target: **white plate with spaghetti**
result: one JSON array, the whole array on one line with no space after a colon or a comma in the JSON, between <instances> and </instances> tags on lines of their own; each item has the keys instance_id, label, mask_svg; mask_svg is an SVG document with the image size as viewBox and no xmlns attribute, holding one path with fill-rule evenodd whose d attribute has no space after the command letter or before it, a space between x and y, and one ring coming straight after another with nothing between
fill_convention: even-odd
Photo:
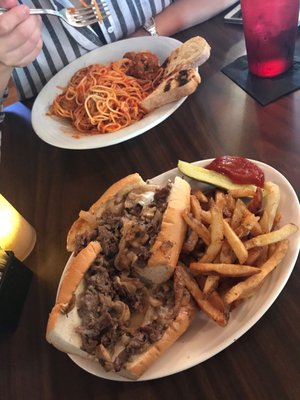
<instances>
[{"instance_id":1,"label":"white plate with spaghetti","mask_svg":"<svg viewBox=\"0 0 300 400\"><path fill-rule=\"evenodd\" d=\"M56 96L62 92L61 88L66 87L72 76L80 69L92 64L108 64L114 61L120 60L127 51L136 51L147 50L157 55L162 64L173 49L181 45L181 42L175 39L166 37L142 37L124 40L107 45L88 53L69 64L59 72L46 84L37 97L34 103L32 111L32 121L33 127L37 135L44 141L51 145L62 148L71 149L88 149L105 147L117 144L135 137L147 131L160 123L172 114L184 101L186 97L174 102L161 107L145 115L145 117L129 126L113 133L88 135L82 134L71 126L71 121L49 115L49 108Z\"/></svg>"},{"instance_id":2,"label":"white plate with spaghetti","mask_svg":"<svg viewBox=\"0 0 300 400\"><path fill-rule=\"evenodd\" d=\"M185 370L203 362L220 352L232 344L256 324L271 306L285 286L294 268L300 250L300 229L298 231L289 237L289 250L282 262L268 277L260 289L250 298L234 310L232 312L227 326L223 328L219 326L202 313L198 313L192 324L182 337L165 352L137 381L151 380L168 376ZM279 210L282 214L281 225L292 222L300 228L300 210L298 198L293 188L284 176L273 168L263 163L254 161L264 172L266 180L271 181L279 186L281 195ZM68 355L72 360L83 369L92 374L105 379L119 381L129 380L111 372L105 372L99 363L82 358L78 356ZM154 178L150 182L157 184L165 184L169 178L173 180L176 175L183 176L176 168ZM213 160L204 160L195 163L203 167ZM200 185L197 181L191 180L191 185Z\"/></svg>"}]
</instances>

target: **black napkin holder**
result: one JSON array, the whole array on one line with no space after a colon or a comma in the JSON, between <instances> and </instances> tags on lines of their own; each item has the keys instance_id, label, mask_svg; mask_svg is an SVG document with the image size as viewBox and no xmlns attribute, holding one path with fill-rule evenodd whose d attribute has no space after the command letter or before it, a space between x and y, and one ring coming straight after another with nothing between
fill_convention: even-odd
<instances>
[{"instance_id":1,"label":"black napkin holder","mask_svg":"<svg viewBox=\"0 0 300 400\"><path fill-rule=\"evenodd\" d=\"M21 314L22 310L31 282L33 275L32 271L25 266L22 262L15 257L13 251L5 251L0 248L0 332L12 332L16 330Z\"/></svg>"}]
</instances>

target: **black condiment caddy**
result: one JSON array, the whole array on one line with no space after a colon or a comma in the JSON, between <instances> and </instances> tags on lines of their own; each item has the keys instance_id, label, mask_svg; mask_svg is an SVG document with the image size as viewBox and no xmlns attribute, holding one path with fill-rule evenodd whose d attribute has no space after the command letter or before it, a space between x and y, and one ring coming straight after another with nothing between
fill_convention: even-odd
<instances>
[{"instance_id":1,"label":"black condiment caddy","mask_svg":"<svg viewBox=\"0 0 300 400\"><path fill-rule=\"evenodd\" d=\"M17 327L25 300L29 289L33 274L31 270L26 267L22 262L15 257L13 252L9 251L5 251L0 248L0 332L13 332Z\"/></svg>"}]
</instances>

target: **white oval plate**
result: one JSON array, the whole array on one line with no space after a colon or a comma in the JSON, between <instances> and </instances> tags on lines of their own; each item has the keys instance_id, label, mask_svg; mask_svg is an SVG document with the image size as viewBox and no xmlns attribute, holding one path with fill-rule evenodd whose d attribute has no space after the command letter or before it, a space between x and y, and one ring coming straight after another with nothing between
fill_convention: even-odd
<instances>
[{"instance_id":1,"label":"white oval plate","mask_svg":"<svg viewBox=\"0 0 300 400\"><path fill-rule=\"evenodd\" d=\"M174 102L161 107L146 115L142 120L138 121L131 125L116 132L107 134L87 135L81 135L79 139L73 136L81 133L71 126L70 121L47 115L50 106L57 95L61 93L60 87L65 87L75 72L91 64L108 64L113 61L119 60L127 51L134 51L147 50L156 54L159 58L161 63L167 58L172 50L182 44L176 39L165 37L139 37L120 41L99 48L79 58L68 65L60 71L46 84L37 97L34 103L32 111L32 125L37 135L44 141L54 146L69 149L86 149L106 147L131 139L147 131L160 123L169 116L185 101L186 97Z\"/></svg>"},{"instance_id":2,"label":"white oval plate","mask_svg":"<svg viewBox=\"0 0 300 400\"><path fill-rule=\"evenodd\" d=\"M150 380L160 378L180 372L196 365L210 358L232 344L246 332L264 315L283 289L294 267L300 249L300 230L289 238L290 246L288 253L280 265L270 275L254 297L247 300L231 313L228 325L224 328L220 327L203 314L199 312L188 331L147 370L138 381ZM266 179L280 186L281 198L279 210L282 214L281 225L292 221L300 228L300 209L298 200L294 190L285 177L276 170L269 166L260 162L254 161L264 171ZM113 373L106 373L97 362L89 361L77 356L69 355L72 360L79 366L90 373L102 378L118 381L129 381ZM153 178L151 182L157 184L165 184L169 178L173 180L176 175L183 176L176 168ZM207 165L211 160L205 160L195 163L201 166ZM192 186L199 185L198 181L190 180Z\"/></svg>"}]
</instances>

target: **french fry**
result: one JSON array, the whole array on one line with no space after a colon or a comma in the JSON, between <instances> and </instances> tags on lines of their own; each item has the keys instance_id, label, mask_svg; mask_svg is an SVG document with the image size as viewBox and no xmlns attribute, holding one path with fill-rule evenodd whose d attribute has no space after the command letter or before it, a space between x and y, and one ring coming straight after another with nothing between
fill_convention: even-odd
<instances>
[{"instance_id":1,"label":"french fry","mask_svg":"<svg viewBox=\"0 0 300 400\"><path fill-rule=\"evenodd\" d=\"M268 233L257 236L245 242L244 245L247 250L252 248L255 247L259 247L264 246L281 241L285 239L297 231L298 231L298 227L294 224L290 223L285 225L279 229Z\"/></svg>"},{"instance_id":2,"label":"french fry","mask_svg":"<svg viewBox=\"0 0 300 400\"><path fill-rule=\"evenodd\" d=\"M233 189L229 191L229 193L232 197L237 198L245 198L249 197L250 198L254 197L255 193L255 190L253 189L246 188L243 188L239 189Z\"/></svg>"},{"instance_id":3,"label":"french fry","mask_svg":"<svg viewBox=\"0 0 300 400\"><path fill-rule=\"evenodd\" d=\"M278 210L280 195L278 186L270 182L266 182L264 189L231 191L226 194L223 190L206 194L200 191L193 192L191 196L191 210L185 210L183 217L188 226L188 233L183 246L182 261L186 262L189 268L182 265L178 267L185 286L200 308L207 316L223 327L228 323L230 312L259 289L266 278L282 260L288 251L288 237L297 231L298 227L292 223L287 224L279 228L281 216ZM244 197L251 200L242 201Z\"/></svg>"},{"instance_id":4,"label":"french fry","mask_svg":"<svg viewBox=\"0 0 300 400\"><path fill-rule=\"evenodd\" d=\"M209 300L204 298L203 293L195 280L183 266L177 266L184 280L186 286L189 291L201 310L212 319L221 326L226 326L228 322L229 315L221 311L209 302Z\"/></svg>"},{"instance_id":5,"label":"french fry","mask_svg":"<svg viewBox=\"0 0 300 400\"><path fill-rule=\"evenodd\" d=\"M223 210L224 209L226 204L226 200L225 193L221 192L216 192L215 197L215 202L219 208L219 209Z\"/></svg>"},{"instance_id":6,"label":"french fry","mask_svg":"<svg viewBox=\"0 0 300 400\"><path fill-rule=\"evenodd\" d=\"M219 283L219 276L215 275L208 275L205 280L205 282L203 286L203 294L206 299L212 292L216 290Z\"/></svg>"},{"instance_id":7,"label":"french fry","mask_svg":"<svg viewBox=\"0 0 300 400\"><path fill-rule=\"evenodd\" d=\"M281 220L282 216L282 214L281 213L277 211L277 212L274 219L272 230L276 230L279 229L279 224Z\"/></svg>"},{"instance_id":8,"label":"french fry","mask_svg":"<svg viewBox=\"0 0 300 400\"><path fill-rule=\"evenodd\" d=\"M203 210L199 201L195 195L191 195L191 212L195 218L209 225L211 224L211 213L212 212Z\"/></svg>"},{"instance_id":9,"label":"french fry","mask_svg":"<svg viewBox=\"0 0 300 400\"><path fill-rule=\"evenodd\" d=\"M210 227L211 237L211 242L203 256L201 257L200 261L205 262L210 262L214 260L220 252L224 239L223 216L222 217L224 207L226 202L224 197L218 197L215 202L212 203L211 210L211 223ZM204 295L207 296L217 287L218 283L218 279L214 276L208 276L205 282L203 290Z\"/></svg>"},{"instance_id":10,"label":"french fry","mask_svg":"<svg viewBox=\"0 0 300 400\"><path fill-rule=\"evenodd\" d=\"M248 213L241 222L240 226L236 228L235 232L239 238L242 238L246 236L253 230L254 226L258 223L259 217L258 217L251 213Z\"/></svg>"},{"instance_id":11,"label":"french fry","mask_svg":"<svg viewBox=\"0 0 300 400\"><path fill-rule=\"evenodd\" d=\"M203 240L206 245L209 245L211 240L210 237L210 233L206 226L200 221L197 220L193 217L191 215L188 211L189 210L185 210L182 215L184 219L188 226L195 231L196 231L197 235Z\"/></svg>"},{"instance_id":12,"label":"french fry","mask_svg":"<svg viewBox=\"0 0 300 400\"><path fill-rule=\"evenodd\" d=\"M230 225L231 226L233 230L237 229L245 215L246 211L246 207L244 203L239 199L237 199L235 205L235 206L231 220Z\"/></svg>"},{"instance_id":13,"label":"french fry","mask_svg":"<svg viewBox=\"0 0 300 400\"><path fill-rule=\"evenodd\" d=\"M191 253L195 248L199 239L197 232L193 230L191 230L188 234L188 235L183 245L182 250L183 252L187 253Z\"/></svg>"},{"instance_id":14,"label":"french fry","mask_svg":"<svg viewBox=\"0 0 300 400\"><path fill-rule=\"evenodd\" d=\"M223 220L224 232L224 234L233 251L237 257L240 263L240 264L244 264L247 259L248 256L248 252L243 243L239 238L226 220Z\"/></svg>"},{"instance_id":15,"label":"french fry","mask_svg":"<svg viewBox=\"0 0 300 400\"><path fill-rule=\"evenodd\" d=\"M253 248L248 251L248 257L245 263L247 265L249 265L256 266L261 264L257 264L257 260L258 260L263 250L263 248L261 247L255 247L257 248Z\"/></svg>"},{"instance_id":16,"label":"french fry","mask_svg":"<svg viewBox=\"0 0 300 400\"><path fill-rule=\"evenodd\" d=\"M199 201L199 202L206 203L208 202L208 199L206 195L199 189L197 191L196 189L193 193L195 196Z\"/></svg>"},{"instance_id":17,"label":"french fry","mask_svg":"<svg viewBox=\"0 0 300 400\"><path fill-rule=\"evenodd\" d=\"M226 239L225 239L223 243L219 257L219 261L222 263L227 263L229 264L234 262L235 256L233 252L231 247Z\"/></svg>"},{"instance_id":18,"label":"french fry","mask_svg":"<svg viewBox=\"0 0 300 400\"><path fill-rule=\"evenodd\" d=\"M275 184L271 182L265 182L264 187L267 193L266 197L265 198L264 211L263 215L261 219L261 226L262 226L265 233L270 232L273 226L274 220L276 215L280 200L280 191L278 185Z\"/></svg>"},{"instance_id":19,"label":"french fry","mask_svg":"<svg viewBox=\"0 0 300 400\"><path fill-rule=\"evenodd\" d=\"M201 207L201 214L200 212L201 219L205 224L210 225L211 223L211 212L209 211L203 210Z\"/></svg>"},{"instance_id":20,"label":"french fry","mask_svg":"<svg viewBox=\"0 0 300 400\"><path fill-rule=\"evenodd\" d=\"M261 272L248 278L232 287L224 296L224 301L228 304L230 304L237 300L245 298L252 296L255 290L259 288L262 284L267 275L280 263L285 256L288 250L288 240L283 240L277 244L276 249L272 255L260 268Z\"/></svg>"},{"instance_id":21,"label":"french fry","mask_svg":"<svg viewBox=\"0 0 300 400\"><path fill-rule=\"evenodd\" d=\"M225 195L226 203L226 208L231 215L233 214L236 204L236 201L234 197L229 193Z\"/></svg>"},{"instance_id":22,"label":"french fry","mask_svg":"<svg viewBox=\"0 0 300 400\"><path fill-rule=\"evenodd\" d=\"M228 321L229 319L229 314L230 310L229 306L220 295L217 291L212 291L209 295L208 300L210 303L224 315L226 320Z\"/></svg>"},{"instance_id":23,"label":"french fry","mask_svg":"<svg viewBox=\"0 0 300 400\"><path fill-rule=\"evenodd\" d=\"M256 232L261 233L262 231L258 222L259 221L259 217L249 211L244 202L239 199L236 200L236 206L232 218L230 225L235 231L239 237L245 236L243 235L249 232L246 231Z\"/></svg>"},{"instance_id":24,"label":"french fry","mask_svg":"<svg viewBox=\"0 0 300 400\"><path fill-rule=\"evenodd\" d=\"M262 250L261 251L258 257L256 262L256 266L260 267L260 266L264 264L268 258L269 250L269 246L258 247ZM249 255L249 251L253 250L254 249L249 249L248 252ZM255 250L255 247L254 248Z\"/></svg>"},{"instance_id":25,"label":"french fry","mask_svg":"<svg viewBox=\"0 0 300 400\"><path fill-rule=\"evenodd\" d=\"M235 264L211 263L194 262L190 264L190 269L193 274L200 273L205 275L209 275L211 274L220 276L225 277L246 277L251 276L255 274L260 273L260 268L258 268L246 265Z\"/></svg>"},{"instance_id":26,"label":"french fry","mask_svg":"<svg viewBox=\"0 0 300 400\"><path fill-rule=\"evenodd\" d=\"M197 275L199 276L195 276L194 278L199 286L199 287L203 292L204 294L204 289L207 278L206 276L202 275Z\"/></svg>"},{"instance_id":27,"label":"french fry","mask_svg":"<svg viewBox=\"0 0 300 400\"><path fill-rule=\"evenodd\" d=\"M196 196L192 195L190 197L191 212L196 219L201 220L201 213L202 209L200 204Z\"/></svg>"},{"instance_id":28,"label":"french fry","mask_svg":"<svg viewBox=\"0 0 300 400\"><path fill-rule=\"evenodd\" d=\"M248 202L247 208L249 211L250 212L256 215L256 214L260 213L263 207L263 192L261 188L257 187L256 191L253 197L249 203Z\"/></svg>"},{"instance_id":29,"label":"french fry","mask_svg":"<svg viewBox=\"0 0 300 400\"><path fill-rule=\"evenodd\" d=\"M223 243L224 234L223 223L222 210L217 203L213 203L211 209L211 219L210 232L211 238L210 243L206 250L206 251L199 261L203 262L209 262L213 261L220 251Z\"/></svg>"},{"instance_id":30,"label":"french fry","mask_svg":"<svg viewBox=\"0 0 300 400\"><path fill-rule=\"evenodd\" d=\"M262 228L260 224L261 223L256 223L253 227L250 233L251 233L252 236L257 236L261 234L262 234Z\"/></svg>"}]
</instances>

